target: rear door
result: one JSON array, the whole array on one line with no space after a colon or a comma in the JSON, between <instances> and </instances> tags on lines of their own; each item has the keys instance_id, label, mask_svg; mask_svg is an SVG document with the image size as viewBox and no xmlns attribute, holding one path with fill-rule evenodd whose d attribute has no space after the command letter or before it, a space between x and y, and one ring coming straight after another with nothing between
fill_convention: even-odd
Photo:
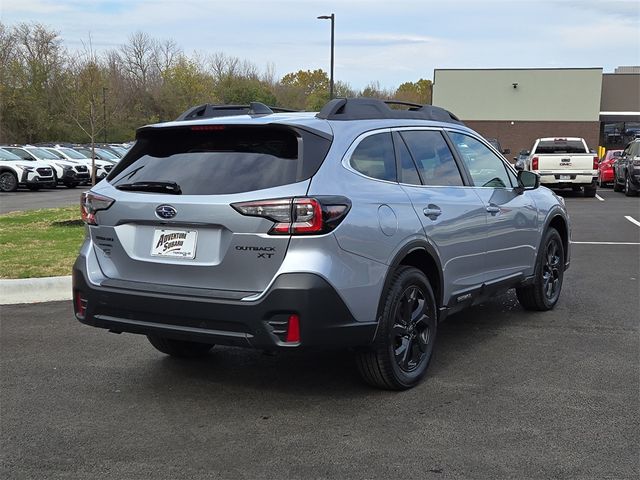
<instances>
[{"instance_id":1,"label":"rear door","mask_svg":"<svg viewBox=\"0 0 640 480\"><path fill-rule=\"evenodd\" d=\"M141 133L134 149L93 192L116 199L111 207L98 213L98 226L89 228L100 266L106 277L120 280L243 292L256 292L264 290L276 273L286 253L290 236L269 234L274 222L264 218L243 216L230 205L236 202L306 196L310 178L322 161L331 141L297 129L270 126L254 127L235 126L206 129L185 128L173 129L156 129ZM163 194L157 185L177 186Z\"/></svg>"},{"instance_id":2,"label":"rear door","mask_svg":"<svg viewBox=\"0 0 640 480\"><path fill-rule=\"evenodd\" d=\"M487 231L486 214L483 202L473 189L464 185L463 176L441 131L436 129L405 129L394 132L394 142L399 163L400 179L401 185L410 198L428 239L436 248L440 256L445 282L445 299L462 297L461 301L466 300L465 295L482 284L486 267L485 250Z\"/></svg>"}]
</instances>

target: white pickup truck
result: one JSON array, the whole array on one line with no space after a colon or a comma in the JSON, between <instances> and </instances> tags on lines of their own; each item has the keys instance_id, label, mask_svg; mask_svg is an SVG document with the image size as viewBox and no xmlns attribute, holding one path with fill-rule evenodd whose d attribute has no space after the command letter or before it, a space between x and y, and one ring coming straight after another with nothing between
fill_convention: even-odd
<instances>
[{"instance_id":1,"label":"white pickup truck","mask_svg":"<svg viewBox=\"0 0 640 480\"><path fill-rule=\"evenodd\" d=\"M552 188L572 188L575 192L583 188L585 197L594 197L596 193L596 184L598 173L598 157L596 153L591 153L584 139L573 137L566 137L562 138L540 138L536 140L524 168L540 174L540 184Z\"/></svg>"}]
</instances>

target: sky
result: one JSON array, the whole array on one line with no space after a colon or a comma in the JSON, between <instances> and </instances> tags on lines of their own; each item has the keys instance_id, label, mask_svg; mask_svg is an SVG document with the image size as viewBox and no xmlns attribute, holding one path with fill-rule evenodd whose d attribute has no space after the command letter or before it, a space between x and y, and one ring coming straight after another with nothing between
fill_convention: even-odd
<instances>
[{"instance_id":1,"label":"sky","mask_svg":"<svg viewBox=\"0 0 640 480\"><path fill-rule=\"evenodd\" d=\"M222 52L251 62L264 72L269 64L278 76L301 69L329 69L330 49L330 20L317 20L317 16L335 13L335 79L344 81L359 89L376 80L384 88L395 88L402 82L433 78L434 68L515 68L602 67L609 73L618 65L640 65L640 2L636 0L422 0L323 0L0 0L0 21L9 26L22 22L40 22L59 32L65 46L70 50L81 49L90 37L96 51L118 48L133 32L142 31L158 39L174 39L187 54Z\"/></svg>"}]
</instances>

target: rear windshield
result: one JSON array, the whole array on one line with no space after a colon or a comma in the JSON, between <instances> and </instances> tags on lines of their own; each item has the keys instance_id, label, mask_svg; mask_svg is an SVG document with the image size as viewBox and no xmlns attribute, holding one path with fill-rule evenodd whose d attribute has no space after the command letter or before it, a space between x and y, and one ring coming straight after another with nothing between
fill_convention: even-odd
<instances>
[{"instance_id":1,"label":"rear windshield","mask_svg":"<svg viewBox=\"0 0 640 480\"><path fill-rule=\"evenodd\" d=\"M136 182L176 182L184 195L200 195L229 194L264 189L293 183L310 178L317 170L327 154L331 141L304 130L280 126L192 126L188 127L152 129L140 131L135 145L109 175L108 180L115 187Z\"/></svg>"},{"instance_id":2,"label":"rear windshield","mask_svg":"<svg viewBox=\"0 0 640 480\"><path fill-rule=\"evenodd\" d=\"M588 153L583 142L580 140L573 140L558 139L554 140L550 140L540 141L534 153L543 154L563 153L574 154Z\"/></svg>"}]
</instances>

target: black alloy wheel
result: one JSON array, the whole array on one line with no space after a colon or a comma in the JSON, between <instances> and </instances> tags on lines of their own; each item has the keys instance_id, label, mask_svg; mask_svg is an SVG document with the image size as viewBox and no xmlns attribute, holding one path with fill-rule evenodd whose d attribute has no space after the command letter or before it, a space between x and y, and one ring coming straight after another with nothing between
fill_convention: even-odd
<instances>
[{"instance_id":1,"label":"black alloy wheel","mask_svg":"<svg viewBox=\"0 0 640 480\"><path fill-rule=\"evenodd\" d=\"M560 270L565 267L560 264L561 260L560 251L562 247L556 238L552 238L547 244L545 253L542 276L543 285L543 289L546 299L550 302L555 302L559 295L561 284L561 275Z\"/></svg>"},{"instance_id":2,"label":"black alloy wheel","mask_svg":"<svg viewBox=\"0 0 640 480\"><path fill-rule=\"evenodd\" d=\"M10 172L4 172L0 174L0 192L13 192L17 190L18 185L18 181L16 175Z\"/></svg>"},{"instance_id":3,"label":"black alloy wheel","mask_svg":"<svg viewBox=\"0 0 640 480\"><path fill-rule=\"evenodd\" d=\"M358 352L357 363L360 374L367 383L378 388L392 390L402 390L410 388L418 384L426 372L432 356L437 332L437 306L431 285L425 274L417 268L408 266L400 266L394 273L381 299L378 330L372 345Z\"/></svg>"}]
</instances>

